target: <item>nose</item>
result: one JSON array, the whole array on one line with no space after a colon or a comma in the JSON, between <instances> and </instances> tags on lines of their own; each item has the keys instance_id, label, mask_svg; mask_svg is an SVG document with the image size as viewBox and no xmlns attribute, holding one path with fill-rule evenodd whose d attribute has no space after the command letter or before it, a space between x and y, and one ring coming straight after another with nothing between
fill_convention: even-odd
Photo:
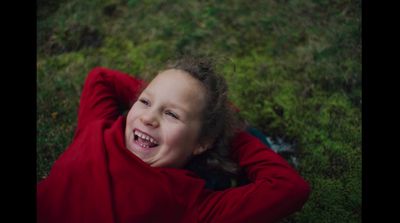
<instances>
[{"instance_id":1,"label":"nose","mask_svg":"<svg viewBox=\"0 0 400 223\"><path fill-rule=\"evenodd\" d=\"M140 117L140 121L146 126L155 128L159 126L159 123L157 118L156 115L151 112L149 112L144 114Z\"/></svg>"}]
</instances>

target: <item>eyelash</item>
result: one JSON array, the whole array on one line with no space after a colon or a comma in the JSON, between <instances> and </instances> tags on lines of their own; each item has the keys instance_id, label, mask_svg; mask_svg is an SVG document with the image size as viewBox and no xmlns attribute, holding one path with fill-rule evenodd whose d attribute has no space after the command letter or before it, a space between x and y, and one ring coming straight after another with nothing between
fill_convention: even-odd
<instances>
[{"instance_id":1,"label":"eyelash","mask_svg":"<svg viewBox=\"0 0 400 223\"><path fill-rule=\"evenodd\" d=\"M175 119L179 120L179 116L174 113L170 111L166 111L165 114L170 116ZM150 105L150 102L148 100L144 99L139 99L140 102L145 105L148 106Z\"/></svg>"},{"instance_id":2,"label":"eyelash","mask_svg":"<svg viewBox=\"0 0 400 223\"><path fill-rule=\"evenodd\" d=\"M170 111L166 111L165 114L170 116L176 119L180 119L179 118L177 115Z\"/></svg>"},{"instance_id":3,"label":"eyelash","mask_svg":"<svg viewBox=\"0 0 400 223\"><path fill-rule=\"evenodd\" d=\"M139 99L139 101L143 104L148 106L150 103L145 99Z\"/></svg>"}]
</instances>

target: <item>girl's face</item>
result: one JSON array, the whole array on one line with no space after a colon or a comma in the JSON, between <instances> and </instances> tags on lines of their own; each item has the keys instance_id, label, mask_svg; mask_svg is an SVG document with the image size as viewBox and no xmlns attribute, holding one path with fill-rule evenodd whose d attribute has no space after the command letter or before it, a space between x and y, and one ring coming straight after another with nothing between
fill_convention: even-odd
<instances>
[{"instance_id":1,"label":"girl's face","mask_svg":"<svg viewBox=\"0 0 400 223\"><path fill-rule=\"evenodd\" d=\"M205 90L201 83L183 71L175 69L169 69L158 74L145 89L131 108L127 116L125 135L125 139L126 147L143 161L154 167L170 167L181 168L189 160L191 156L202 153L205 149L199 141L199 137L202 121L201 116L205 103Z\"/></svg>"}]
</instances>

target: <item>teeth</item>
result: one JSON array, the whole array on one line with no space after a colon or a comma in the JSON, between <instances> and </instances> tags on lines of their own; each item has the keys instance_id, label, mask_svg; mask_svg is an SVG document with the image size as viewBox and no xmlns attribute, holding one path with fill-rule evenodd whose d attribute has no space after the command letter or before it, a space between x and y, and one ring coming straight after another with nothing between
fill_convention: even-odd
<instances>
[{"instance_id":1,"label":"teeth","mask_svg":"<svg viewBox=\"0 0 400 223\"><path fill-rule=\"evenodd\" d=\"M152 143L158 144L158 142L154 139L147 135L140 133L142 132L136 131L135 130L134 134L143 139L151 142Z\"/></svg>"}]
</instances>

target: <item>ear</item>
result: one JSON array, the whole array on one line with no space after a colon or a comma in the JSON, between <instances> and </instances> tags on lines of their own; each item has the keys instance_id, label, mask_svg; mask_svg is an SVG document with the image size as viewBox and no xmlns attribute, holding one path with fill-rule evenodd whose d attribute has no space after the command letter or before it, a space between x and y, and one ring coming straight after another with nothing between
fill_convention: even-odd
<instances>
[{"instance_id":1,"label":"ear","mask_svg":"<svg viewBox=\"0 0 400 223\"><path fill-rule=\"evenodd\" d=\"M207 141L208 142L200 144L194 149L192 154L195 155L199 155L203 153L209 149L211 145L211 142Z\"/></svg>"}]
</instances>

